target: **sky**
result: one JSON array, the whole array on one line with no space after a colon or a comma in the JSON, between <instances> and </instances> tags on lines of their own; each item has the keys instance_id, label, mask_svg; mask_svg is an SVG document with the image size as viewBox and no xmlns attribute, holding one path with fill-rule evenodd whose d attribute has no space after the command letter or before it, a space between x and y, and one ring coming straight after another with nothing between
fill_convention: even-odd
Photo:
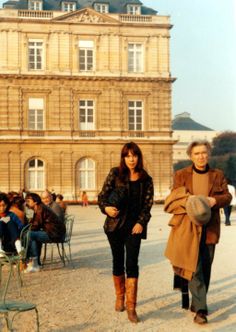
<instances>
[{"instance_id":1,"label":"sky","mask_svg":"<svg viewBox=\"0 0 236 332\"><path fill-rule=\"evenodd\" d=\"M173 26L171 30L171 75L177 79L173 84L172 103L172 116L185 112L190 113L192 119L212 129L219 131L236 131L236 66L235 62L236 56L236 0L141 0L144 5L157 10L159 15L170 15ZM0 8L5 0L0 0Z\"/></svg>"}]
</instances>

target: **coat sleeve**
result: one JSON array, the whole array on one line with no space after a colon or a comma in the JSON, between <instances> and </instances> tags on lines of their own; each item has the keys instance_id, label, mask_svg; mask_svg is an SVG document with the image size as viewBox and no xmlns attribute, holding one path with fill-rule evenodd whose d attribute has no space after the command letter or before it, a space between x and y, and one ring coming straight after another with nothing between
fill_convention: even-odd
<instances>
[{"instance_id":1,"label":"coat sleeve","mask_svg":"<svg viewBox=\"0 0 236 332\"><path fill-rule=\"evenodd\" d=\"M112 168L106 178L101 191L98 195L98 204L100 209L102 213L106 214L105 210L105 206L106 207L111 205L108 203L108 198L111 192L115 187L115 168Z\"/></svg>"},{"instance_id":2,"label":"coat sleeve","mask_svg":"<svg viewBox=\"0 0 236 332\"><path fill-rule=\"evenodd\" d=\"M141 211L140 210L139 216L137 222L143 226L147 225L151 217L151 215L150 211L153 204L153 195L154 193L153 182L152 178L150 178L145 186L143 198L144 198L144 200Z\"/></svg>"},{"instance_id":3,"label":"coat sleeve","mask_svg":"<svg viewBox=\"0 0 236 332\"><path fill-rule=\"evenodd\" d=\"M216 185L214 185L212 194L210 195L216 199L216 205L212 208L214 209L218 209L230 204L232 197L228 190L227 182L223 174L223 172L218 170L217 178L216 181Z\"/></svg>"}]
</instances>

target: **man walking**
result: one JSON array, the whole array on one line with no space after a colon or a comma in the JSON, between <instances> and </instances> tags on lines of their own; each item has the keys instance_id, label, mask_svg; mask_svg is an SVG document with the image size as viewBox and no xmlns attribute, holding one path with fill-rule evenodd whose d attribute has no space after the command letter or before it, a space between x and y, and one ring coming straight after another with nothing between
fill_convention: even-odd
<instances>
[{"instance_id":1,"label":"man walking","mask_svg":"<svg viewBox=\"0 0 236 332\"><path fill-rule=\"evenodd\" d=\"M211 148L207 141L194 141L188 146L187 153L192 162L192 165L177 171L174 176L173 188L165 203L165 211L169 212L174 214L169 224L172 228L168 241L165 254L170 260L176 274L189 280L189 287L192 297L191 311L195 313L194 322L200 324L207 323L208 308L207 307L207 294L210 281L211 270L215 249L215 244L218 243L220 235L220 218L219 209L230 203L231 196L227 188L227 182L221 170L209 168L208 161ZM188 206L193 203L193 195L199 199L191 207L191 216L188 212ZM202 219L198 224L194 214L198 215ZM177 258L177 252L180 253Z\"/></svg>"}]
</instances>

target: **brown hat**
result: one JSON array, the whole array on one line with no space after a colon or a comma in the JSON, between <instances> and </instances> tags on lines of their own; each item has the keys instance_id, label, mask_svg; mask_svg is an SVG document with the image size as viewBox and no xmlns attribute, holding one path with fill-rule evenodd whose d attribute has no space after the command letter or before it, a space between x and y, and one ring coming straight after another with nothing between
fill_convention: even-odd
<instances>
[{"instance_id":1,"label":"brown hat","mask_svg":"<svg viewBox=\"0 0 236 332\"><path fill-rule=\"evenodd\" d=\"M204 225L208 223L211 217L211 209L209 205L208 201L206 197L201 195L194 195L189 197L186 203L186 212L192 222L197 225L200 226Z\"/></svg>"}]
</instances>

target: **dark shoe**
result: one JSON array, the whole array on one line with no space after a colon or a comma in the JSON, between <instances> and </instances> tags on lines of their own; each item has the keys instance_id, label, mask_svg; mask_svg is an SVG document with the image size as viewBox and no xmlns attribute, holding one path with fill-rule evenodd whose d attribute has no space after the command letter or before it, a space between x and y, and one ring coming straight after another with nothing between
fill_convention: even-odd
<instances>
[{"instance_id":1,"label":"dark shoe","mask_svg":"<svg viewBox=\"0 0 236 332\"><path fill-rule=\"evenodd\" d=\"M200 309L200 312L199 310L194 318L194 322L198 324L206 324L208 322L207 319L205 312L204 314Z\"/></svg>"},{"instance_id":2,"label":"dark shoe","mask_svg":"<svg viewBox=\"0 0 236 332\"><path fill-rule=\"evenodd\" d=\"M188 310L189 308L189 294L187 293L182 293L182 308Z\"/></svg>"},{"instance_id":3,"label":"dark shoe","mask_svg":"<svg viewBox=\"0 0 236 332\"><path fill-rule=\"evenodd\" d=\"M197 311L194 306L194 305L191 304L190 309L191 312L196 313ZM200 311L206 315L208 315L208 310L207 309L206 310L202 310Z\"/></svg>"},{"instance_id":4,"label":"dark shoe","mask_svg":"<svg viewBox=\"0 0 236 332\"><path fill-rule=\"evenodd\" d=\"M232 224L228 222L224 224L226 225L224 226L230 226Z\"/></svg>"}]
</instances>

